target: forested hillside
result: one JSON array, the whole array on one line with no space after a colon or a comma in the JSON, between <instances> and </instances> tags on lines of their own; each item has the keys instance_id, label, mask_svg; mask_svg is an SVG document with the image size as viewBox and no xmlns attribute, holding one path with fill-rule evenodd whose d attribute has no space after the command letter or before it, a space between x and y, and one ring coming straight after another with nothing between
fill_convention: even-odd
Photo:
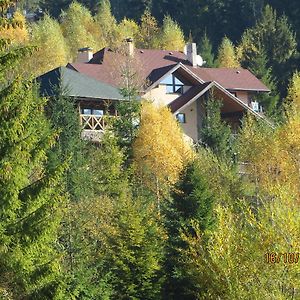
<instances>
[{"instance_id":1,"label":"forested hillside","mask_svg":"<svg viewBox=\"0 0 300 300\"><path fill-rule=\"evenodd\" d=\"M14 1L0 0L0 299L104 299L154 299L186 300L203 299L300 299L300 168L300 130L299 17L299 2L245 0L219 1L213 0L107 1L19 1L18 7L33 10L40 6L46 13L39 20L27 21L21 10L10 17L6 12L15 5ZM221 100L210 95L206 99L201 140L193 144L184 138L181 127L167 107L158 107L151 102L139 97L140 82L137 73L123 72L119 92L130 100L118 103L116 117L104 115L106 127L103 137L96 143L82 140L78 106L59 88L55 97L40 97L38 84L33 78L75 60L78 48L90 46L96 51L104 47L119 51L127 37L132 37L137 47L182 51L186 41L195 41L207 67L248 68L272 90L256 98L265 109L265 117L257 119L250 115L245 116L235 135L221 116ZM130 68L134 63L132 59L127 62Z\"/></svg>"}]
</instances>

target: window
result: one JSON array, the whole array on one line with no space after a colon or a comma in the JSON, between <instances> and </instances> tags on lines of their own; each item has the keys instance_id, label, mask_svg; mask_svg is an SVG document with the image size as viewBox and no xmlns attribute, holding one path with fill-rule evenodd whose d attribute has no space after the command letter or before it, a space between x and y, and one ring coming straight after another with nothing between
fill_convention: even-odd
<instances>
[{"instance_id":1,"label":"window","mask_svg":"<svg viewBox=\"0 0 300 300\"><path fill-rule=\"evenodd\" d=\"M182 94L183 92L183 88L184 84L177 78L172 74L170 75L160 82L162 84L166 85L166 93L170 94L173 93L177 93Z\"/></svg>"},{"instance_id":2,"label":"window","mask_svg":"<svg viewBox=\"0 0 300 300\"><path fill-rule=\"evenodd\" d=\"M186 120L185 113L178 113L176 116L177 121L180 123L186 123Z\"/></svg>"},{"instance_id":3,"label":"window","mask_svg":"<svg viewBox=\"0 0 300 300\"><path fill-rule=\"evenodd\" d=\"M82 114L85 115L89 115L102 116L104 113L104 111L100 109L86 108L82 108L81 111Z\"/></svg>"}]
</instances>

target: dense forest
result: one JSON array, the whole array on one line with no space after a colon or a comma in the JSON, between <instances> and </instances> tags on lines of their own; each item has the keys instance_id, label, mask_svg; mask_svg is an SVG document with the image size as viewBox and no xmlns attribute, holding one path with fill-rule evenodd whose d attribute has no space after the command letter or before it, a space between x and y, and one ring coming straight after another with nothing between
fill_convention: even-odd
<instances>
[{"instance_id":1,"label":"dense forest","mask_svg":"<svg viewBox=\"0 0 300 300\"><path fill-rule=\"evenodd\" d=\"M0 299L243 299L300 299L300 200L300 90L299 57L299 3L295 0L289 2L249 0L129 1L18 1L18 9L11 18L6 13L14 1L0 0ZM131 36L137 47L176 50L182 50L187 40L194 40L208 67L247 68L273 90L257 100L264 106L268 121L245 117L238 133L233 136L228 125L221 119L220 100L211 97L207 100L202 139L194 146L183 139L182 130L168 108L155 106L146 99L141 102L135 84L120 88L121 93L131 96L131 101L118 104L118 118L107 118L107 129L99 144L82 140L78 114L73 102L60 91L57 96L49 99L40 97L35 77L75 59L79 47L89 46L96 50L106 46L114 50L122 46L124 39ZM22 13L23 7L34 11L38 6L46 12L39 20L28 22Z\"/></svg>"}]
</instances>

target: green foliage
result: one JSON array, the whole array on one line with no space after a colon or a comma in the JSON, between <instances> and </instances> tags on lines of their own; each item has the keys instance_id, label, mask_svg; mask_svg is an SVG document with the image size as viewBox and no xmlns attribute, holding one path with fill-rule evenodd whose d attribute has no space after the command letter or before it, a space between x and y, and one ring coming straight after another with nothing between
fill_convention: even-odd
<instances>
[{"instance_id":1,"label":"green foliage","mask_svg":"<svg viewBox=\"0 0 300 300\"><path fill-rule=\"evenodd\" d=\"M258 94L255 98L259 103L263 105L266 113L270 115L275 112L276 106L279 100L279 96L276 92L276 83L274 80L272 73L272 68L268 66L268 61L267 56L264 49L259 49L256 53L252 58L248 65L248 69L256 75L258 79L260 79L271 91L271 93L262 93Z\"/></svg>"},{"instance_id":2,"label":"green foliage","mask_svg":"<svg viewBox=\"0 0 300 300\"><path fill-rule=\"evenodd\" d=\"M286 68L295 55L297 46L294 32L292 30L285 16L277 17L276 11L273 10L270 6L266 6L263 14L254 27L246 30L242 37L242 40L240 45L241 59L242 66L247 68L254 61L259 57L259 52L263 50L267 58L267 69L272 68L273 77L276 79L279 90L283 95L284 88L290 75Z\"/></svg>"},{"instance_id":3,"label":"green foliage","mask_svg":"<svg viewBox=\"0 0 300 300\"><path fill-rule=\"evenodd\" d=\"M66 191L72 200L79 200L91 194L92 187L89 184L91 177L88 171L87 150L85 150L85 143L81 137L81 129L78 120L79 119L78 110L75 104L74 99L64 96L64 91L58 89L57 95L49 100L47 106L47 113L53 128L58 134L57 142L51 150L49 154L49 166L62 164L66 161L69 161L69 167L67 172L65 175Z\"/></svg>"},{"instance_id":4,"label":"green foliage","mask_svg":"<svg viewBox=\"0 0 300 300\"><path fill-rule=\"evenodd\" d=\"M55 247L61 214L58 208L64 201L61 186L62 178L66 163L48 170L46 153L53 143L53 133L44 115L44 109L45 101L37 96L37 92L30 83L23 83L18 79L0 93L1 102L0 109L0 122L1 126L0 137L0 192L1 196L0 217L1 246L0 251L1 279L0 284L1 288L11 293L13 298L21 298L28 297L32 299L61 299L63 291L61 283L61 276L59 260L59 253Z\"/></svg>"},{"instance_id":5,"label":"green foliage","mask_svg":"<svg viewBox=\"0 0 300 300\"><path fill-rule=\"evenodd\" d=\"M213 212L214 204L217 199L208 182L208 179L203 169L201 160L205 155L201 155L188 165L182 173L179 181L175 187L172 194L172 198L166 210L166 226L168 235L165 266L165 271L167 275L166 282L164 289L165 297L169 299L192 299L194 294L199 287L195 286L189 275L189 271L182 263L182 251L186 250L188 245L181 237L182 232L187 232L193 236L195 232L194 229L196 223L202 232L211 231L214 221L212 213ZM209 155L206 155L206 163L211 163Z\"/></svg>"},{"instance_id":6,"label":"green foliage","mask_svg":"<svg viewBox=\"0 0 300 300\"><path fill-rule=\"evenodd\" d=\"M101 31L101 37L103 41L104 45L110 47L114 49L121 45L120 37L118 32L117 23L115 17L112 15L110 1L108 0L101 0L100 2L98 11L95 17L96 23L96 24Z\"/></svg>"},{"instance_id":7,"label":"green foliage","mask_svg":"<svg viewBox=\"0 0 300 300\"><path fill-rule=\"evenodd\" d=\"M206 102L206 115L203 121L203 126L201 130L201 142L205 145L209 147L217 156L223 159L231 159L232 155L232 141L231 130L229 126L221 119L221 112L222 102L215 98L212 93L208 98Z\"/></svg>"},{"instance_id":8,"label":"green foliage","mask_svg":"<svg viewBox=\"0 0 300 300\"><path fill-rule=\"evenodd\" d=\"M118 140L110 130L108 129L106 133L104 134L100 147L92 147L89 151L89 157L93 158L93 162L90 168L92 178L94 193L96 195L102 196L107 196L111 198L118 198L126 189L126 181L127 177L126 170L123 169L124 155L123 150L121 150L118 144Z\"/></svg>"},{"instance_id":9,"label":"green foliage","mask_svg":"<svg viewBox=\"0 0 300 300\"><path fill-rule=\"evenodd\" d=\"M103 236L102 249L106 268L110 270L112 274L113 298L118 299L160 299L160 294L161 284L163 279L160 274L161 268L161 262L163 254L162 242L163 236L163 232L159 225L153 205L140 198L131 199L130 194L125 194L113 203L113 207L112 211L107 213L109 222L113 228L101 233Z\"/></svg>"},{"instance_id":10,"label":"green foliage","mask_svg":"<svg viewBox=\"0 0 300 300\"><path fill-rule=\"evenodd\" d=\"M82 5L77 2L72 2L68 9L61 16L61 26L64 37L67 44L70 50L73 60L77 55L77 51L79 48L90 47L94 49L99 49L105 44L100 39L100 28L98 28L89 10Z\"/></svg>"},{"instance_id":11,"label":"green foliage","mask_svg":"<svg viewBox=\"0 0 300 300\"><path fill-rule=\"evenodd\" d=\"M201 56L206 63L205 62L204 67L213 67L215 66L214 57L212 46L212 45L206 33L207 32L205 32L200 41L200 43L198 47L200 49L198 49Z\"/></svg>"},{"instance_id":12,"label":"green foliage","mask_svg":"<svg viewBox=\"0 0 300 300\"><path fill-rule=\"evenodd\" d=\"M59 66L65 65L67 63L69 56L69 52L64 39L59 23L55 20L46 15L43 19L36 23L32 27L32 32L31 43L38 48L37 49L34 54L28 60L28 62L25 62L31 73L37 76L45 73Z\"/></svg>"}]
</instances>

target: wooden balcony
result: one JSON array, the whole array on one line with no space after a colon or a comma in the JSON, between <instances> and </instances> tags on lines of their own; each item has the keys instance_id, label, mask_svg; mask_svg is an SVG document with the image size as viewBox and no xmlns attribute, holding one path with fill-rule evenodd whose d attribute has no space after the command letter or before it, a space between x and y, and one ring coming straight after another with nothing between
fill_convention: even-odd
<instances>
[{"instance_id":1,"label":"wooden balcony","mask_svg":"<svg viewBox=\"0 0 300 300\"><path fill-rule=\"evenodd\" d=\"M102 137L105 130L106 125L105 118L108 116L100 115L95 115L81 114L80 117L80 122L83 129L82 132L82 138L86 140L90 140L95 142L100 141Z\"/></svg>"}]
</instances>

